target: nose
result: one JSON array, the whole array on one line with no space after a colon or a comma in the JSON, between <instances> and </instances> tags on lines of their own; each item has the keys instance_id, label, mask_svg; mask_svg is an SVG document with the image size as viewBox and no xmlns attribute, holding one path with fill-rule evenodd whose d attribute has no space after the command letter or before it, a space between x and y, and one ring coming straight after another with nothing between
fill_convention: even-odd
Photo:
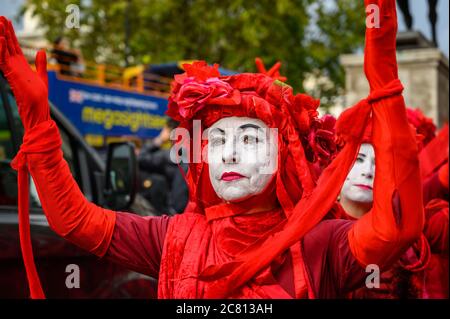
<instances>
[{"instance_id":1,"label":"nose","mask_svg":"<svg viewBox=\"0 0 450 319\"><path fill-rule=\"evenodd\" d=\"M374 164L368 163L367 164L362 171L362 173L361 175L369 179L373 179L374 177Z\"/></svg>"},{"instance_id":2,"label":"nose","mask_svg":"<svg viewBox=\"0 0 450 319\"><path fill-rule=\"evenodd\" d=\"M238 158L236 150L236 147L234 139L231 139L227 140L224 146L222 154L222 162L225 163L236 163L238 162Z\"/></svg>"},{"instance_id":3,"label":"nose","mask_svg":"<svg viewBox=\"0 0 450 319\"><path fill-rule=\"evenodd\" d=\"M373 179L373 174L369 172L364 172L366 173L362 173L362 176L366 177L370 179Z\"/></svg>"}]
</instances>

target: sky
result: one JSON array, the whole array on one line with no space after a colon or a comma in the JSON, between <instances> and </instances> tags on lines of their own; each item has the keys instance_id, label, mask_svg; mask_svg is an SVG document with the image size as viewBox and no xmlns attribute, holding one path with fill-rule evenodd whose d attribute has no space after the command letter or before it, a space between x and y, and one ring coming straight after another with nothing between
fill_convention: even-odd
<instances>
[{"instance_id":1,"label":"sky","mask_svg":"<svg viewBox=\"0 0 450 319\"><path fill-rule=\"evenodd\" d=\"M439 47L448 58L449 54L449 4L450 0L438 0L438 20L437 27ZM429 38L431 38L431 29L428 20L428 0L410 0L410 8L414 21L414 29L419 30ZM11 19L16 16L20 7L24 0L0 0L0 15L4 15ZM406 29L404 24L402 15L399 9L399 32ZM14 21L15 27L20 30L20 22L18 23Z\"/></svg>"},{"instance_id":2,"label":"sky","mask_svg":"<svg viewBox=\"0 0 450 319\"><path fill-rule=\"evenodd\" d=\"M440 48L448 58L449 54L449 4L450 0L439 0L437 9L438 17L437 27L436 27L438 35L438 43ZM410 0L410 10L413 17L413 29L419 30L431 40L431 28L428 19L428 0ZM401 11L398 9L399 27L399 31L406 30L405 24L403 22L403 17Z\"/></svg>"}]
</instances>

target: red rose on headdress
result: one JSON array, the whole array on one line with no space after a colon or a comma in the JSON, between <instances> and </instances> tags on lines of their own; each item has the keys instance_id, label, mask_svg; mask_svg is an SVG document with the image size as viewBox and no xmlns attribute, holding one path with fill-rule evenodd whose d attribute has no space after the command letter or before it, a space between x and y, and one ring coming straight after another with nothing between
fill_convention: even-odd
<instances>
[{"instance_id":1,"label":"red rose on headdress","mask_svg":"<svg viewBox=\"0 0 450 319\"><path fill-rule=\"evenodd\" d=\"M314 160L318 162L321 166L326 166L333 160L337 153L337 148L335 134L335 130L336 120L333 116L329 115L325 115L320 119L315 121L312 125L311 130L308 136L308 141L311 148L314 154Z\"/></svg>"},{"instance_id":2,"label":"red rose on headdress","mask_svg":"<svg viewBox=\"0 0 450 319\"><path fill-rule=\"evenodd\" d=\"M312 121L317 118L318 114L317 110L320 104L320 100L317 100L305 94L298 94L293 97L293 106L294 104L293 112L293 116L301 133L304 134L308 132L310 128Z\"/></svg>"},{"instance_id":3,"label":"red rose on headdress","mask_svg":"<svg viewBox=\"0 0 450 319\"><path fill-rule=\"evenodd\" d=\"M220 77L219 66L218 64L214 64L213 66L209 66L205 61L195 61L191 64L184 64L182 65L186 73L185 73L187 77L192 77L196 80L200 82L203 82L210 78L216 78Z\"/></svg>"},{"instance_id":4,"label":"red rose on headdress","mask_svg":"<svg viewBox=\"0 0 450 319\"><path fill-rule=\"evenodd\" d=\"M220 73L218 69L218 64L214 64L213 66L208 66L205 61L195 61L191 64L181 64L185 71L186 72L182 74L178 74L174 76L174 80L171 84L171 95L174 96L177 94L181 87L183 85L187 82L194 81L201 83L205 82L208 78L220 78Z\"/></svg>"},{"instance_id":5,"label":"red rose on headdress","mask_svg":"<svg viewBox=\"0 0 450 319\"><path fill-rule=\"evenodd\" d=\"M180 75L176 75L172 85L171 97L169 99L169 107L167 114L176 120L191 119L194 115L208 104L240 104L240 96L238 91L233 89L230 84L219 79L220 74L218 70L218 65L216 64L212 67L208 66L205 61L198 61L191 64L183 64L186 73Z\"/></svg>"}]
</instances>

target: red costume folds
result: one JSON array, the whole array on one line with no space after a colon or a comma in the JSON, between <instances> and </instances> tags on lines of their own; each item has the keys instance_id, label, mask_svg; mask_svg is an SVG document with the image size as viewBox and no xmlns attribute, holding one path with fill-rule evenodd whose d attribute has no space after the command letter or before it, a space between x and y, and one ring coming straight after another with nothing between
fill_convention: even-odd
<instances>
[{"instance_id":1,"label":"red costume folds","mask_svg":"<svg viewBox=\"0 0 450 319\"><path fill-rule=\"evenodd\" d=\"M449 193L448 178L448 170L449 166L448 157L448 125L445 125L436 137L420 152L421 170L422 176L428 176L425 180L423 188L426 220L424 228L424 233L429 242L431 250L431 255L429 266L426 271L425 276L424 295L428 298L449 298L449 292L449 204L448 199ZM447 148L447 152L443 151Z\"/></svg>"},{"instance_id":2,"label":"red costume folds","mask_svg":"<svg viewBox=\"0 0 450 319\"><path fill-rule=\"evenodd\" d=\"M376 264L382 269L389 267L420 235L423 225L422 199L420 195L421 188L417 156L417 147L408 126L395 59L395 43L397 20L394 0L365 1L380 6L380 28L366 29L365 71L372 91L369 97L343 113L337 125L337 132L346 144L334 161L325 169L316 183L310 170L306 144L311 124L317 116L318 101L302 94L293 95L292 88L263 74L243 74L221 78L216 66L210 67L201 62L185 66L186 74L175 77L168 113L181 122L180 126L192 131L192 120L200 118L204 129L223 117L238 116L258 118L272 128L278 128L278 169L272 183L264 193L238 205L222 203L215 194L209 181L207 163L191 163L187 177L191 200L184 214L169 218L144 218L103 209L87 202L71 177L69 168L62 158L61 151L46 147L24 157L35 183L50 225L59 234L78 245L100 256L104 255L133 269L154 275L159 267L159 298L315 298L336 297L362 284L367 264ZM358 222L334 220L320 221L333 207L344 180L353 163L371 112L373 119L373 133L377 164L375 185L374 208ZM10 49L11 27L1 38L0 65L10 83L18 100L31 91L44 94L32 85L19 89L22 69L11 62L11 56L21 55ZM48 104L42 99L18 105L23 119L30 113L48 113ZM27 145L34 143L37 137L25 126ZM39 138L55 141L59 138L50 129ZM398 198L398 209L394 209L393 198ZM46 118L39 118L37 123L46 122ZM37 80L31 77L30 84Z\"/></svg>"},{"instance_id":3,"label":"red costume folds","mask_svg":"<svg viewBox=\"0 0 450 319\"><path fill-rule=\"evenodd\" d=\"M427 298L429 294L426 293L424 289L426 276L425 274L430 265L431 253L427 235L429 234L424 233L419 240L410 247L407 250L389 269L381 273L380 280L380 287L376 288L360 287L345 296L350 299L416 299ZM334 214L333 218L356 221L357 219L347 214L342 207Z\"/></svg>"}]
</instances>

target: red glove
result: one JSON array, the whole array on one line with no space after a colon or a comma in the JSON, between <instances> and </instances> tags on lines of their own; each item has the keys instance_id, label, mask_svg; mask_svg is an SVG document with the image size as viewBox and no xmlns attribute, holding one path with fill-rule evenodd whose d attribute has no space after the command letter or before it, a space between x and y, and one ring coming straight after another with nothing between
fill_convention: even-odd
<instances>
[{"instance_id":1,"label":"red glove","mask_svg":"<svg viewBox=\"0 0 450 319\"><path fill-rule=\"evenodd\" d=\"M48 98L46 60L46 55L44 50L39 51L36 56L36 61L35 63L37 72L33 72L24 56L16 38L11 22L2 16L0 19L0 68L9 83L17 102L19 113L26 131L38 124L45 121L50 120Z\"/></svg>"},{"instance_id":2,"label":"red glove","mask_svg":"<svg viewBox=\"0 0 450 319\"><path fill-rule=\"evenodd\" d=\"M366 26L366 38L364 57L364 69L372 91L383 88L392 81L398 78L398 74L396 56L396 46L397 24L396 4L394 0L365 0L366 13L369 20L372 14L379 14L379 28ZM370 11L371 8L379 8L374 11Z\"/></svg>"}]
</instances>

